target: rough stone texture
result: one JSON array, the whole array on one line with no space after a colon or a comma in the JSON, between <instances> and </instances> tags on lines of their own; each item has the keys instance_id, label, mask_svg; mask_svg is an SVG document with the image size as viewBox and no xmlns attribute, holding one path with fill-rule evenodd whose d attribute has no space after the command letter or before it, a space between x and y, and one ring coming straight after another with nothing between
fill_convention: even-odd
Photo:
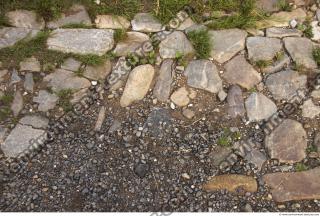
<instances>
[{"instance_id":1,"label":"rough stone texture","mask_svg":"<svg viewBox=\"0 0 320 216\"><path fill-rule=\"evenodd\" d=\"M257 7L265 11L270 12L274 12L279 10L278 5L278 1L280 0L258 0L256 4L257 4Z\"/></svg>"},{"instance_id":2,"label":"rough stone texture","mask_svg":"<svg viewBox=\"0 0 320 216\"><path fill-rule=\"evenodd\" d=\"M218 93L222 88L222 81L219 75L217 67L210 61L208 60L195 60L190 62L185 71L185 74L188 80L187 79L187 84L192 87L202 89L208 91L212 93Z\"/></svg>"},{"instance_id":3,"label":"rough stone texture","mask_svg":"<svg viewBox=\"0 0 320 216\"><path fill-rule=\"evenodd\" d=\"M207 28L208 27L202 24L195 24L189 27L184 30L187 35L189 32L196 31L200 31L209 29Z\"/></svg>"},{"instance_id":4,"label":"rough stone texture","mask_svg":"<svg viewBox=\"0 0 320 216\"><path fill-rule=\"evenodd\" d=\"M282 28L278 27L273 27L266 29L266 36L269 37L283 38L286 37L298 37L302 36L302 32L297 29Z\"/></svg>"},{"instance_id":5,"label":"rough stone texture","mask_svg":"<svg viewBox=\"0 0 320 216\"><path fill-rule=\"evenodd\" d=\"M39 111L46 112L54 108L56 104L57 100L58 102L58 97L56 95L52 94L51 94L45 90L40 90L38 96L37 96L33 98L33 102L37 103L39 104L38 109Z\"/></svg>"},{"instance_id":6,"label":"rough stone texture","mask_svg":"<svg viewBox=\"0 0 320 216\"><path fill-rule=\"evenodd\" d=\"M20 76L19 76L17 71L16 69L12 69L11 73L10 86L14 84L19 83L21 80Z\"/></svg>"},{"instance_id":7,"label":"rough stone texture","mask_svg":"<svg viewBox=\"0 0 320 216\"><path fill-rule=\"evenodd\" d=\"M320 38L320 30L319 23L318 21L315 21L311 22L313 37L311 39L315 41L319 42Z\"/></svg>"},{"instance_id":8,"label":"rough stone texture","mask_svg":"<svg viewBox=\"0 0 320 216\"><path fill-rule=\"evenodd\" d=\"M23 98L21 92L18 90L17 92L16 90L13 101L11 105L11 109L13 113L13 114L15 117L19 115L20 112L23 108Z\"/></svg>"},{"instance_id":9,"label":"rough stone texture","mask_svg":"<svg viewBox=\"0 0 320 216\"><path fill-rule=\"evenodd\" d=\"M261 76L246 60L243 55L238 55L230 61L225 65L226 72L223 75L224 78L228 83L233 84L237 84L243 87L243 88L250 89L252 88L262 80Z\"/></svg>"},{"instance_id":10,"label":"rough stone texture","mask_svg":"<svg viewBox=\"0 0 320 216\"><path fill-rule=\"evenodd\" d=\"M103 80L111 73L112 65L110 61L111 60L107 60L104 64L97 66L88 66L86 67L84 72L83 75L85 77L92 80Z\"/></svg>"},{"instance_id":11,"label":"rough stone texture","mask_svg":"<svg viewBox=\"0 0 320 216\"><path fill-rule=\"evenodd\" d=\"M290 61L291 61L289 56L286 54L284 54L283 58L282 58L279 60L272 63L273 64L261 69L262 72L265 73L273 73L278 72L286 68L290 65Z\"/></svg>"},{"instance_id":12,"label":"rough stone texture","mask_svg":"<svg viewBox=\"0 0 320 216\"><path fill-rule=\"evenodd\" d=\"M20 71L27 71L40 72L41 68L40 62L34 57L31 57L24 60L25 61L20 62Z\"/></svg>"},{"instance_id":13,"label":"rough stone texture","mask_svg":"<svg viewBox=\"0 0 320 216\"><path fill-rule=\"evenodd\" d=\"M179 25L180 26L176 29L182 31L183 31L189 28L194 25L196 24L194 22L190 17L186 19Z\"/></svg>"},{"instance_id":14,"label":"rough stone texture","mask_svg":"<svg viewBox=\"0 0 320 216\"><path fill-rule=\"evenodd\" d=\"M90 18L84 6L75 4L71 7L67 13L63 13L59 19L47 23L47 27L52 29L61 27L65 25L74 24L80 24L91 25L92 23Z\"/></svg>"},{"instance_id":15,"label":"rough stone texture","mask_svg":"<svg viewBox=\"0 0 320 216\"><path fill-rule=\"evenodd\" d=\"M90 82L87 79L79 77L74 73L73 72L61 69L57 69L52 73L43 78L44 82L48 82L48 86L51 87L53 91L58 91L66 89L71 89L76 91L82 89L87 88L91 86Z\"/></svg>"},{"instance_id":16,"label":"rough stone texture","mask_svg":"<svg viewBox=\"0 0 320 216\"><path fill-rule=\"evenodd\" d=\"M175 74L174 65L174 61L171 59L165 59L162 63L160 68L159 75L157 78L155 86L153 92L154 96L160 101L164 102L168 100L171 92L171 87Z\"/></svg>"},{"instance_id":17,"label":"rough stone texture","mask_svg":"<svg viewBox=\"0 0 320 216\"><path fill-rule=\"evenodd\" d=\"M46 132L45 131L41 129L37 129L27 125L23 125L19 123L11 132L1 146L1 148L4 154L8 157L17 157L35 143L33 142L35 141L40 145L44 143L45 139Z\"/></svg>"},{"instance_id":18,"label":"rough stone texture","mask_svg":"<svg viewBox=\"0 0 320 216\"><path fill-rule=\"evenodd\" d=\"M137 32L127 32L127 38L117 43L116 47L113 52L118 56L126 56L130 53L132 53L136 51L138 51L139 48L142 48L142 51L149 51L149 49L147 50L142 46L143 42L149 41L150 40L149 36L143 33ZM150 49L151 51L152 47L152 45Z\"/></svg>"},{"instance_id":19,"label":"rough stone texture","mask_svg":"<svg viewBox=\"0 0 320 216\"><path fill-rule=\"evenodd\" d=\"M313 142L313 146L315 146L317 150L318 153L320 153L320 133L318 130L315 134Z\"/></svg>"},{"instance_id":20,"label":"rough stone texture","mask_svg":"<svg viewBox=\"0 0 320 216\"><path fill-rule=\"evenodd\" d=\"M242 95L242 91L240 87L236 85L232 85L228 93L227 99L228 105L228 113L232 118L236 118L238 116L244 116L245 112L246 112L244 104L243 96Z\"/></svg>"},{"instance_id":21,"label":"rough stone texture","mask_svg":"<svg viewBox=\"0 0 320 216\"><path fill-rule=\"evenodd\" d=\"M0 49L14 45L17 42L23 39L30 39L35 36L36 36L39 31L40 30L36 30L24 28L9 27L5 27L0 29Z\"/></svg>"},{"instance_id":22,"label":"rough stone texture","mask_svg":"<svg viewBox=\"0 0 320 216\"><path fill-rule=\"evenodd\" d=\"M154 17L151 14L147 13L139 13L135 15L133 20L131 21L132 27L132 28L134 31L145 32L158 32L162 30L162 24Z\"/></svg>"},{"instance_id":23,"label":"rough stone texture","mask_svg":"<svg viewBox=\"0 0 320 216\"><path fill-rule=\"evenodd\" d=\"M173 93L170 98L172 102L178 106L183 107L183 106L187 106L188 105L190 101L189 96L188 98L189 93L185 87L182 87L180 88Z\"/></svg>"},{"instance_id":24,"label":"rough stone texture","mask_svg":"<svg viewBox=\"0 0 320 216\"><path fill-rule=\"evenodd\" d=\"M106 107L104 106L102 106L99 111L96 123L95 124L94 130L96 131L100 131L106 116Z\"/></svg>"},{"instance_id":25,"label":"rough stone texture","mask_svg":"<svg viewBox=\"0 0 320 216\"><path fill-rule=\"evenodd\" d=\"M245 42L247 34L247 32L242 30L236 29L227 29L229 30L209 31L210 38L211 36L212 46L210 56L215 60L220 63L223 63L227 61L237 54L237 53L245 48Z\"/></svg>"},{"instance_id":26,"label":"rough stone texture","mask_svg":"<svg viewBox=\"0 0 320 216\"><path fill-rule=\"evenodd\" d=\"M78 71L82 63L78 61L73 58L69 57L71 58L66 59L62 65L61 64L61 69L67 70L75 72Z\"/></svg>"},{"instance_id":27,"label":"rough stone texture","mask_svg":"<svg viewBox=\"0 0 320 216\"><path fill-rule=\"evenodd\" d=\"M113 34L114 32L113 30L105 29L57 29L52 32L50 37L48 38L47 43L49 49L55 50L67 53L84 54L91 54L102 55L113 48L114 44Z\"/></svg>"},{"instance_id":28,"label":"rough stone texture","mask_svg":"<svg viewBox=\"0 0 320 216\"><path fill-rule=\"evenodd\" d=\"M167 109L163 108L162 108L157 107L153 108L146 121L144 124L144 128L148 128L148 132L149 132L151 136L159 138L165 137L167 133L166 132L171 126L171 117L170 113Z\"/></svg>"},{"instance_id":29,"label":"rough stone texture","mask_svg":"<svg viewBox=\"0 0 320 216\"><path fill-rule=\"evenodd\" d=\"M267 161L267 158L265 154L260 151L256 149L253 149L245 155L244 159L253 164L260 170L261 170L261 169L266 161Z\"/></svg>"},{"instance_id":30,"label":"rough stone texture","mask_svg":"<svg viewBox=\"0 0 320 216\"><path fill-rule=\"evenodd\" d=\"M302 90L306 88L307 79L306 75L301 75L297 72L290 70L285 70L268 76L265 83L267 87L272 94L273 97L278 100L285 99L289 99L298 94L298 90Z\"/></svg>"},{"instance_id":31,"label":"rough stone texture","mask_svg":"<svg viewBox=\"0 0 320 216\"><path fill-rule=\"evenodd\" d=\"M33 92L34 86L33 74L31 73L27 73L25 76L24 86L25 90L30 91L28 92Z\"/></svg>"},{"instance_id":32,"label":"rough stone texture","mask_svg":"<svg viewBox=\"0 0 320 216\"><path fill-rule=\"evenodd\" d=\"M31 126L38 129L46 129L48 125L49 121L47 118L41 116L35 115L29 115L20 119L19 124L28 125L26 126Z\"/></svg>"},{"instance_id":33,"label":"rough stone texture","mask_svg":"<svg viewBox=\"0 0 320 216\"><path fill-rule=\"evenodd\" d=\"M305 151L307 147L307 136L306 132L303 127L300 123L294 120L289 119L285 119L276 129L266 136L265 141L265 145L269 153L270 157L274 159L278 159L282 163L293 163L298 162L304 159L306 155Z\"/></svg>"},{"instance_id":34,"label":"rough stone texture","mask_svg":"<svg viewBox=\"0 0 320 216\"><path fill-rule=\"evenodd\" d=\"M130 105L134 102L140 100L144 98L148 91L154 76L155 71L154 70L153 66L149 64L145 65L141 65L135 68L130 72L124 91L120 100L120 104L122 107L126 107Z\"/></svg>"},{"instance_id":35,"label":"rough stone texture","mask_svg":"<svg viewBox=\"0 0 320 216\"><path fill-rule=\"evenodd\" d=\"M11 11L5 14L8 19L8 23L9 22L11 26L25 28L31 29L35 29L40 30L44 28L45 24L44 19L42 18L37 17L37 15L35 12L26 10L14 10L16 11Z\"/></svg>"},{"instance_id":36,"label":"rough stone texture","mask_svg":"<svg viewBox=\"0 0 320 216\"><path fill-rule=\"evenodd\" d=\"M186 118L191 119L195 116L195 114L192 110L188 109L184 109L182 112L182 113Z\"/></svg>"},{"instance_id":37,"label":"rough stone texture","mask_svg":"<svg viewBox=\"0 0 320 216\"><path fill-rule=\"evenodd\" d=\"M95 21L96 27L99 28L119 29L128 29L130 26L130 22L125 18L121 16L111 15L97 15Z\"/></svg>"},{"instance_id":38,"label":"rough stone texture","mask_svg":"<svg viewBox=\"0 0 320 216\"><path fill-rule=\"evenodd\" d=\"M308 99L308 100L304 102L301 108L302 108L302 116L304 117L313 119L314 118L318 115L320 114L320 107L315 105L312 101L312 99Z\"/></svg>"},{"instance_id":39,"label":"rough stone texture","mask_svg":"<svg viewBox=\"0 0 320 216\"><path fill-rule=\"evenodd\" d=\"M266 183L271 189L272 196L275 202L283 202L295 200L313 200L320 199L320 168L318 167L307 171L291 173L273 173L264 175L263 179Z\"/></svg>"},{"instance_id":40,"label":"rough stone texture","mask_svg":"<svg viewBox=\"0 0 320 216\"><path fill-rule=\"evenodd\" d=\"M205 185L204 183L203 189L207 191L226 190L230 192L236 192L241 189L248 192L256 192L258 188L257 182L256 181L253 177L249 176L233 174L224 174L226 175L215 176L210 179Z\"/></svg>"},{"instance_id":41,"label":"rough stone texture","mask_svg":"<svg viewBox=\"0 0 320 216\"><path fill-rule=\"evenodd\" d=\"M283 39L286 48L292 58L295 62L304 66L305 68L310 69L316 69L317 65L313 58L312 52L313 50L313 43L307 38L288 37Z\"/></svg>"},{"instance_id":42,"label":"rough stone texture","mask_svg":"<svg viewBox=\"0 0 320 216\"><path fill-rule=\"evenodd\" d=\"M246 99L245 104L249 121L258 121L262 120L267 119L273 115L277 110L277 106L273 103L273 101L268 98L264 95L260 93L253 93Z\"/></svg>"},{"instance_id":43,"label":"rough stone texture","mask_svg":"<svg viewBox=\"0 0 320 216\"><path fill-rule=\"evenodd\" d=\"M270 18L260 21L259 20L256 24L258 28L278 27L288 27L291 20L296 20L300 22L303 22L307 16L305 11L301 8L299 8L290 12L280 11L282 12L275 13L270 16Z\"/></svg>"},{"instance_id":44,"label":"rough stone texture","mask_svg":"<svg viewBox=\"0 0 320 216\"><path fill-rule=\"evenodd\" d=\"M320 89L312 91L311 96L311 97L316 99L320 99Z\"/></svg>"},{"instance_id":45,"label":"rough stone texture","mask_svg":"<svg viewBox=\"0 0 320 216\"><path fill-rule=\"evenodd\" d=\"M8 74L8 70L6 69L2 70L0 70L0 82L2 82L5 75L6 76Z\"/></svg>"},{"instance_id":46,"label":"rough stone texture","mask_svg":"<svg viewBox=\"0 0 320 216\"><path fill-rule=\"evenodd\" d=\"M281 51L282 49L282 45L280 39L275 38L259 37L248 37L247 40L248 58L253 61L255 62L261 60L272 60L276 54L276 53Z\"/></svg>"},{"instance_id":47,"label":"rough stone texture","mask_svg":"<svg viewBox=\"0 0 320 216\"><path fill-rule=\"evenodd\" d=\"M183 32L175 31L174 31L165 38L159 45L159 52L161 57L164 58L176 58L177 53L181 54L182 55L186 55L194 53L194 51L193 47L191 43Z\"/></svg>"}]
</instances>

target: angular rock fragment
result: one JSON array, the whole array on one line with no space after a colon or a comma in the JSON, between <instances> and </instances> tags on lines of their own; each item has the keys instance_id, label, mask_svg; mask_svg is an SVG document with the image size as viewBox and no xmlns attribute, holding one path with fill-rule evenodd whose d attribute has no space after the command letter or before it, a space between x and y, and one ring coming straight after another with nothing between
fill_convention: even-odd
<instances>
[{"instance_id":1,"label":"angular rock fragment","mask_svg":"<svg viewBox=\"0 0 320 216\"><path fill-rule=\"evenodd\" d=\"M178 106L182 107L188 105L190 101L189 97L189 93L185 87L182 87L180 88L173 93L170 98L173 103L174 103Z\"/></svg>"},{"instance_id":2,"label":"angular rock fragment","mask_svg":"<svg viewBox=\"0 0 320 216\"><path fill-rule=\"evenodd\" d=\"M14 45L17 42L23 39L27 40L32 38L36 36L39 31L40 30L36 30L24 28L9 27L5 27L0 29L0 49Z\"/></svg>"},{"instance_id":3,"label":"angular rock fragment","mask_svg":"<svg viewBox=\"0 0 320 216\"><path fill-rule=\"evenodd\" d=\"M202 89L208 91L212 93L218 93L222 88L222 81L219 75L217 67L210 61L208 60L194 60L189 63L185 71L185 74L188 80L187 81L188 85L192 87Z\"/></svg>"},{"instance_id":4,"label":"angular rock fragment","mask_svg":"<svg viewBox=\"0 0 320 216\"><path fill-rule=\"evenodd\" d=\"M58 100L58 97L55 95L48 92L44 90L40 90L38 96L37 96L33 98L33 102L37 103L39 104L38 109L39 111L46 112L54 108Z\"/></svg>"},{"instance_id":5,"label":"angular rock fragment","mask_svg":"<svg viewBox=\"0 0 320 216\"><path fill-rule=\"evenodd\" d=\"M313 119L314 118L320 114L320 107L315 105L312 101L312 99L308 99L308 100L304 102L301 108L302 108L302 116L304 117Z\"/></svg>"},{"instance_id":6,"label":"angular rock fragment","mask_svg":"<svg viewBox=\"0 0 320 216\"><path fill-rule=\"evenodd\" d=\"M271 60L275 57L276 53L280 52L282 49L282 45L280 39L276 38L258 37L248 37L247 40L248 58L253 61L255 62L257 61L264 60L266 61Z\"/></svg>"},{"instance_id":7,"label":"angular rock fragment","mask_svg":"<svg viewBox=\"0 0 320 216\"><path fill-rule=\"evenodd\" d=\"M305 151L307 147L307 136L306 132L303 127L300 123L294 120L289 119L285 119L284 121L269 134L265 137L265 145L268 151L271 158L274 159L278 159L280 163L293 163L298 162L302 160L307 156Z\"/></svg>"},{"instance_id":8,"label":"angular rock fragment","mask_svg":"<svg viewBox=\"0 0 320 216\"><path fill-rule=\"evenodd\" d=\"M236 85L232 85L228 93L227 99L228 105L228 114L232 117L230 118L235 118L238 116L244 116L245 112L246 112L244 104L243 96L242 95L242 91L240 87Z\"/></svg>"},{"instance_id":9,"label":"angular rock fragment","mask_svg":"<svg viewBox=\"0 0 320 216\"><path fill-rule=\"evenodd\" d=\"M13 114L15 117L19 115L20 112L23 108L23 98L21 92L18 90L17 92L16 90L13 101L11 105L11 109L13 113Z\"/></svg>"},{"instance_id":10,"label":"angular rock fragment","mask_svg":"<svg viewBox=\"0 0 320 216\"><path fill-rule=\"evenodd\" d=\"M256 121L265 120L272 116L277 110L277 108L273 101L268 98L264 95L260 93L252 93L246 100L245 104L249 121Z\"/></svg>"},{"instance_id":11,"label":"angular rock fragment","mask_svg":"<svg viewBox=\"0 0 320 216\"><path fill-rule=\"evenodd\" d=\"M149 36L143 33L137 32L126 32L127 36L124 40L117 43L116 47L113 52L118 56L126 56L131 53L135 53L134 52L139 55L140 54L140 50L138 49L141 49L141 53L142 55L146 53L143 52L149 52L153 49L151 42L147 44L151 45L150 47L145 47L144 41L145 42L146 42L150 40Z\"/></svg>"},{"instance_id":12,"label":"angular rock fragment","mask_svg":"<svg viewBox=\"0 0 320 216\"><path fill-rule=\"evenodd\" d=\"M101 65L97 66L87 66L84 71L83 76L89 79L94 80L103 80L111 73L112 65L110 61L111 60L107 60L106 62Z\"/></svg>"}]
</instances>

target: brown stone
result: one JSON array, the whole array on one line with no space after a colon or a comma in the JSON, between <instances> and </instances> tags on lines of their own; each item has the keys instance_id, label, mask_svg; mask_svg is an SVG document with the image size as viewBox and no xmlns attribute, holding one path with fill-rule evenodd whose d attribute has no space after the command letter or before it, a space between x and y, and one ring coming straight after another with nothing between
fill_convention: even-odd
<instances>
[{"instance_id":1,"label":"brown stone","mask_svg":"<svg viewBox=\"0 0 320 216\"><path fill-rule=\"evenodd\" d=\"M271 192L274 200L277 202L284 202L294 200L307 200L320 199L320 167L314 169L302 172L290 173L277 173L267 174L263 176L263 178L267 185L271 188Z\"/></svg>"},{"instance_id":2,"label":"brown stone","mask_svg":"<svg viewBox=\"0 0 320 216\"><path fill-rule=\"evenodd\" d=\"M249 176L233 174L227 174L225 175L215 176L208 182L203 186L204 190L208 191L212 191L221 190L225 189L231 192L236 192L239 190L237 189L242 189L248 192L256 192L258 188L257 182L256 181L253 177Z\"/></svg>"}]
</instances>

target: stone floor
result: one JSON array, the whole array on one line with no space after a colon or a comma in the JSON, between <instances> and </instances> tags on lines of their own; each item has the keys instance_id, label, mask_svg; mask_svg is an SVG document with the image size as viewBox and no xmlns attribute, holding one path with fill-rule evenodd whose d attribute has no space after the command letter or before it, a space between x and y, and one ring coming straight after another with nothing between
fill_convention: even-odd
<instances>
[{"instance_id":1,"label":"stone floor","mask_svg":"<svg viewBox=\"0 0 320 216\"><path fill-rule=\"evenodd\" d=\"M11 26L0 29L0 49L12 46L19 41L32 38L45 29L53 29L47 41L48 49L66 53L101 56L111 51L115 57L98 66L91 66L72 58L67 59L49 74L37 58L31 57L22 61L19 68L6 68L0 63L0 97L1 112L10 112L10 117L0 122L0 211L258 211L320 211L320 80L318 65L313 53L320 43L320 10L317 4L307 5L309 1L294 1L291 12L279 11L271 1L260 0L257 5L270 13L269 19L260 23L257 29L242 29L208 30L212 46L209 59L192 58L185 64L177 56L190 56L196 51L186 34L191 31L199 31L208 27L189 18L180 20L178 27L164 26L150 13L138 13L131 21L124 17L102 14L91 20L85 8L75 4L66 15L52 22L46 22L31 11L21 10L12 11L6 14ZM306 19L311 19L312 37L306 37L302 28ZM114 36L117 29L125 29L128 35L123 41L116 41ZM94 28L60 28L68 24L86 24ZM66 103L59 92L72 92ZM3 101L12 93L12 100L6 109ZM70 111L63 110L63 105L70 102L74 106ZM140 61L133 64L129 56L139 57Z\"/></svg>"}]
</instances>

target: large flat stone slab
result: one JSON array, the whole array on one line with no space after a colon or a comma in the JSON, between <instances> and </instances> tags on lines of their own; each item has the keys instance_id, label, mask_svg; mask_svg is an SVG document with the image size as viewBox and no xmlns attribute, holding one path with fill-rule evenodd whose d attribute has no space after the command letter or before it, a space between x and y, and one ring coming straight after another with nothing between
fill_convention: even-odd
<instances>
[{"instance_id":1,"label":"large flat stone slab","mask_svg":"<svg viewBox=\"0 0 320 216\"><path fill-rule=\"evenodd\" d=\"M187 78L188 79L187 84L192 87L205 90L210 92L213 93L218 93L222 88L222 81L219 75L217 67L210 61L208 60L195 60L190 62L185 71L185 74Z\"/></svg>"},{"instance_id":2,"label":"large flat stone slab","mask_svg":"<svg viewBox=\"0 0 320 216\"><path fill-rule=\"evenodd\" d=\"M248 89L252 88L262 80L261 76L247 61L243 55L238 55L228 62L225 66L226 71L223 75L223 77L228 83L233 84L237 84L244 88Z\"/></svg>"},{"instance_id":3,"label":"large flat stone slab","mask_svg":"<svg viewBox=\"0 0 320 216\"><path fill-rule=\"evenodd\" d=\"M264 175L263 179L266 183L271 189L273 199L277 202L283 202L295 200L311 200L320 199L320 166L311 170L306 171L302 172L288 173L273 173Z\"/></svg>"},{"instance_id":4,"label":"large flat stone slab","mask_svg":"<svg viewBox=\"0 0 320 216\"><path fill-rule=\"evenodd\" d=\"M239 52L245 48L245 42L247 34L247 32L242 30L236 29L227 29L229 30L209 31L210 38L211 36L212 45L210 55L213 59L220 63L223 63L229 60Z\"/></svg>"},{"instance_id":5,"label":"large flat stone slab","mask_svg":"<svg viewBox=\"0 0 320 216\"><path fill-rule=\"evenodd\" d=\"M0 49L14 45L17 42L23 39L30 39L35 36L36 36L39 31L40 30L36 30L24 28L9 27L5 27L0 29Z\"/></svg>"},{"instance_id":6,"label":"large flat stone slab","mask_svg":"<svg viewBox=\"0 0 320 216\"><path fill-rule=\"evenodd\" d=\"M283 39L285 46L285 47L294 61L298 64L302 64L305 68L310 69L316 69L317 65L313 57L312 53L313 49L313 45L312 41L307 38L289 37Z\"/></svg>"},{"instance_id":7,"label":"large flat stone slab","mask_svg":"<svg viewBox=\"0 0 320 216\"><path fill-rule=\"evenodd\" d=\"M273 131L268 135L266 136L265 140L265 144L267 151L268 149L269 154L272 159L278 159L282 163L293 163L298 162L302 160L307 156L305 151L307 147L307 136L306 132L303 127L299 122L290 119L286 119Z\"/></svg>"},{"instance_id":8,"label":"large flat stone slab","mask_svg":"<svg viewBox=\"0 0 320 216\"><path fill-rule=\"evenodd\" d=\"M261 60L267 60L265 61L271 60L275 57L276 53L281 52L282 48L281 40L277 38L257 37L248 37L247 40L248 57L250 60L255 62Z\"/></svg>"},{"instance_id":9,"label":"large flat stone slab","mask_svg":"<svg viewBox=\"0 0 320 216\"><path fill-rule=\"evenodd\" d=\"M48 87L51 87L53 91L58 91L70 89L76 91L87 88L91 86L91 84L87 79L80 77L79 77L73 72L61 69L56 69L56 71L46 76L43 80L48 83Z\"/></svg>"},{"instance_id":10,"label":"large flat stone slab","mask_svg":"<svg viewBox=\"0 0 320 216\"><path fill-rule=\"evenodd\" d=\"M113 48L114 44L113 34L114 32L113 30L105 29L57 29L52 32L50 37L48 38L47 43L49 49L54 50L60 51L65 53L86 54L104 55L107 52Z\"/></svg>"},{"instance_id":11,"label":"large flat stone slab","mask_svg":"<svg viewBox=\"0 0 320 216\"><path fill-rule=\"evenodd\" d=\"M11 26L24 28L33 29L37 29L39 30L44 28L45 24L44 19L39 17L37 17L37 15L35 12L26 10L14 10L16 11L11 11L5 14L8 19L8 23L9 22Z\"/></svg>"},{"instance_id":12,"label":"large flat stone slab","mask_svg":"<svg viewBox=\"0 0 320 216\"><path fill-rule=\"evenodd\" d=\"M286 37L298 37L302 36L302 32L300 30L296 29L286 28L276 27L272 27L267 29L266 30L266 36L269 37L283 38Z\"/></svg>"}]
</instances>

